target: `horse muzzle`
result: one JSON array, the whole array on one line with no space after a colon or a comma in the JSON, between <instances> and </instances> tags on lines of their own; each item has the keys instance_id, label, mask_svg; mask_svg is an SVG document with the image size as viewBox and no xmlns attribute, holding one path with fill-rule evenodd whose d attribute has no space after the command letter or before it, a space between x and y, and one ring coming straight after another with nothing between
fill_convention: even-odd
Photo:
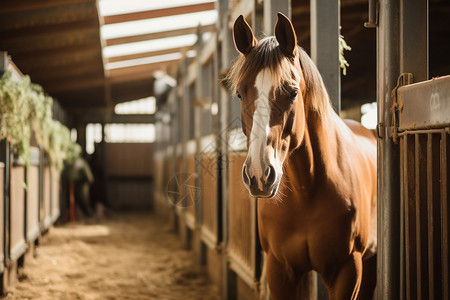
<instances>
[{"instance_id":1,"label":"horse muzzle","mask_svg":"<svg viewBox=\"0 0 450 300\"><path fill-rule=\"evenodd\" d=\"M252 197L263 198L270 198L274 196L278 190L279 185L281 176L278 176L276 170L274 166L270 164L266 166L264 172L253 172L251 170L245 163L242 171L243 181L247 189ZM258 173L263 173L259 175Z\"/></svg>"}]
</instances>

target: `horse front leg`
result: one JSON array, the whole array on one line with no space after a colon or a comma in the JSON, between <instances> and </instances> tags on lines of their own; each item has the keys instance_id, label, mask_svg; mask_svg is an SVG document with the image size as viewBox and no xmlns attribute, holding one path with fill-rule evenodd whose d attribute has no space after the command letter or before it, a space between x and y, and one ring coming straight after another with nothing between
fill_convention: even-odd
<instances>
[{"instance_id":1,"label":"horse front leg","mask_svg":"<svg viewBox=\"0 0 450 300\"><path fill-rule=\"evenodd\" d=\"M357 299L361 284L362 276L362 255L358 252L354 252L341 266L338 271L336 275L332 281L327 283L330 300L353 300Z\"/></svg>"},{"instance_id":2,"label":"horse front leg","mask_svg":"<svg viewBox=\"0 0 450 300\"><path fill-rule=\"evenodd\" d=\"M296 290L297 286L297 281L294 275L293 271L289 272L284 265L275 258L272 254L268 253L266 258L267 272L267 280L272 300L297 300Z\"/></svg>"}]
</instances>

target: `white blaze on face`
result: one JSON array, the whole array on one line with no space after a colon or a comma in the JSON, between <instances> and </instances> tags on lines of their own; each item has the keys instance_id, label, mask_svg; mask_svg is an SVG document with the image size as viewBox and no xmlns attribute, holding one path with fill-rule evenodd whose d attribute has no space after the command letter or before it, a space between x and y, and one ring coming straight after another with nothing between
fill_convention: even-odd
<instances>
[{"instance_id":1,"label":"white blaze on face","mask_svg":"<svg viewBox=\"0 0 450 300\"><path fill-rule=\"evenodd\" d=\"M270 120L270 113L271 111L269 103L269 94L272 88L272 75L269 69L263 69L257 76L255 82L255 87L257 91L257 98L255 101L255 109L253 117L253 123L250 138L250 142L247 160L251 159L251 163L249 172L250 176L256 176L259 187L262 188L262 183L259 181L263 174L264 170L267 166L268 160L272 160L270 157L265 157L266 153L267 138L270 130L269 124Z\"/></svg>"}]
</instances>

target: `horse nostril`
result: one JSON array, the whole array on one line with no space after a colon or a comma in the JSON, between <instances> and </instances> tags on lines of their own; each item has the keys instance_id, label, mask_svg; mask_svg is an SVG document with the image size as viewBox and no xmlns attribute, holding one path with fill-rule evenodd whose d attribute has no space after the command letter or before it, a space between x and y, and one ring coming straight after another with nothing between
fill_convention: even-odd
<instances>
[{"instance_id":1,"label":"horse nostril","mask_svg":"<svg viewBox=\"0 0 450 300\"><path fill-rule=\"evenodd\" d=\"M246 185L249 185L250 181L249 177L247 173L247 168L244 164L243 171L243 180Z\"/></svg>"},{"instance_id":2,"label":"horse nostril","mask_svg":"<svg viewBox=\"0 0 450 300\"><path fill-rule=\"evenodd\" d=\"M276 176L274 167L271 165L267 167L265 171L265 174L267 182L265 183L269 184L273 184L275 182Z\"/></svg>"}]
</instances>

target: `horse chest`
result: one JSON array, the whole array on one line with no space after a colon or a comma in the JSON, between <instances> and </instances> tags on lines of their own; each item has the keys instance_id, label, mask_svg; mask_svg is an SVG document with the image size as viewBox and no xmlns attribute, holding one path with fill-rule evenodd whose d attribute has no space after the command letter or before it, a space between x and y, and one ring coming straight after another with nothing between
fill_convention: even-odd
<instances>
[{"instance_id":1,"label":"horse chest","mask_svg":"<svg viewBox=\"0 0 450 300\"><path fill-rule=\"evenodd\" d=\"M322 267L321 265L348 255L351 242L351 236L353 217L342 205L332 205L328 208L318 207L314 205L306 205L295 207L287 203L278 205L268 202L259 205L259 227L261 242L264 250L272 252L278 260L295 268L305 271Z\"/></svg>"}]
</instances>

